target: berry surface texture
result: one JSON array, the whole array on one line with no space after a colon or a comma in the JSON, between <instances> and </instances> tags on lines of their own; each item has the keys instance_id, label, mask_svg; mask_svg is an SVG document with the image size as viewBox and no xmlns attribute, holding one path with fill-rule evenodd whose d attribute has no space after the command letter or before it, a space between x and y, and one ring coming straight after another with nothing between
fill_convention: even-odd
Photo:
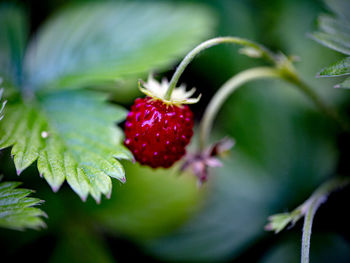
<instances>
[{"instance_id":1,"label":"berry surface texture","mask_svg":"<svg viewBox=\"0 0 350 263\"><path fill-rule=\"evenodd\" d=\"M127 117L125 125L125 144L133 154L136 160L141 164L150 166L153 168L162 167L167 168L171 166L183 156L187 153L185 148L189 143L193 134L193 126L194 122L193 113L187 105L169 105L160 100L147 97L136 99Z\"/></svg>"}]
</instances>

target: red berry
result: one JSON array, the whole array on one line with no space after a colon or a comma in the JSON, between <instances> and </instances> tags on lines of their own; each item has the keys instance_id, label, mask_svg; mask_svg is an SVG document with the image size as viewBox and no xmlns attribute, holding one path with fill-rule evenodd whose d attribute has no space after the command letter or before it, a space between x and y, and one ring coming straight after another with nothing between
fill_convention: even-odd
<instances>
[{"instance_id":1,"label":"red berry","mask_svg":"<svg viewBox=\"0 0 350 263\"><path fill-rule=\"evenodd\" d=\"M193 113L187 105L183 105L179 106L166 104L160 100L156 100L148 97L142 99L140 98L136 99L127 117L125 125L125 144L131 151L134 155L135 159L142 164L150 166L154 168L159 167L169 167L186 153L185 148L188 144L193 134Z\"/></svg>"}]
</instances>

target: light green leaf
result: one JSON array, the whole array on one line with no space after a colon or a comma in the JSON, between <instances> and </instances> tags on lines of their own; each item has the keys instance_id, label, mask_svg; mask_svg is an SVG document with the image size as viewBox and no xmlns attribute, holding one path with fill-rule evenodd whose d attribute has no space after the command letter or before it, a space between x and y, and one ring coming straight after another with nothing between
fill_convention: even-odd
<instances>
[{"instance_id":1,"label":"light green leaf","mask_svg":"<svg viewBox=\"0 0 350 263\"><path fill-rule=\"evenodd\" d=\"M46 215L43 211L38 208L32 207L44 202L41 200L36 198L28 197L33 191L28 189L16 188L21 183L17 182L2 182L0 185L0 227L8 228L18 230L22 230L26 228L38 229L46 226L41 217ZM2 178L0 175L0 182Z\"/></svg>"},{"instance_id":2,"label":"light green leaf","mask_svg":"<svg viewBox=\"0 0 350 263\"><path fill-rule=\"evenodd\" d=\"M329 48L347 55L350 55L350 36L340 35L332 35L322 32L316 32L312 34L312 38L323 45Z\"/></svg>"},{"instance_id":3,"label":"light green leaf","mask_svg":"<svg viewBox=\"0 0 350 263\"><path fill-rule=\"evenodd\" d=\"M127 76L133 76L150 71L156 68L169 66L178 56L182 55L202 39L208 37L212 27L212 15L208 10L196 5L173 5L161 3L133 3L97 2L68 8L54 16L39 32L29 46L24 65L27 79L31 86L37 86L53 88L76 87L111 81Z\"/></svg>"},{"instance_id":4,"label":"light green leaf","mask_svg":"<svg viewBox=\"0 0 350 263\"><path fill-rule=\"evenodd\" d=\"M13 5L7 4L0 4L0 9L0 73L3 78L5 82L10 82L13 84L19 84L21 76L21 65L27 38L27 33L28 33L26 17L21 9Z\"/></svg>"},{"instance_id":5,"label":"light green leaf","mask_svg":"<svg viewBox=\"0 0 350 263\"><path fill-rule=\"evenodd\" d=\"M350 73L350 57L347 57L329 66L321 71L318 75L321 77L334 77L338 76L349 75Z\"/></svg>"},{"instance_id":6,"label":"light green leaf","mask_svg":"<svg viewBox=\"0 0 350 263\"><path fill-rule=\"evenodd\" d=\"M99 202L102 193L108 196L111 194L111 176L125 183L124 168L115 158L122 159L132 159L132 156L126 148L121 145L122 137L122 131L114 125L125 118L126 112L122 108L110 105L105 102L106 96L100 93L88 91L65 91L49 93L40 97L37 102L28 104L20 103L12 103L5 108L6 115L0 125L1 136L0 141L0 149L13 145L12 153L18 174L36 160L40 174L44 177L54 191L57 191L65 180L84 201L89 193Z\"/></svg>"}]
</instances>

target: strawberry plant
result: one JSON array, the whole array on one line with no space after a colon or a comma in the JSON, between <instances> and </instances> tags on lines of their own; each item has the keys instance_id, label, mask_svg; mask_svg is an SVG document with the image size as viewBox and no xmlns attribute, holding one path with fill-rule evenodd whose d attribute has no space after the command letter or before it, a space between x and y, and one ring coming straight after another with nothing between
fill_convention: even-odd
<instances>
[{"instance_id":1,"label":"strawberry plant","mask_svg":"<svg viewBox=\"0 0 350 263\"><path fill-rule=\"evenodd\" d=\"M53 191L57 191L65 180L84 201L90 193L98 203L102 194L110 197L112 188L111 177L125 183L125 171L118 160L123 159L132 160L132 155L122 144L122 131L114 124L125 119L126 109L105 103L108 97L97 90L79 90L80 88L114 81L122 76L147 72L155 67L162 67L171 61L172 56L183 53L184 48L205 34L207 26L201 16L191 18L188 9L180 10L167 20L173 28L173 34L168 33L154 37L143 31L136 35L123 37L124 32L122 27L118 27L119 19L131 12L140 19L130 21L130 27L136 28L144 23L153 12L166 13L168 6L158 6L148 14L139 17L132 5L105 3L101 4L91 3L84 6L67 9L50 20L29 44L25 55L25 39L26 25L18 10L6 6L2 8L2 32L8 32L5 55L17 54L14 62L10 56L3 61L6 70L13 70L2 77L4 86L11 91L1 124L2 135L0 148L13 147L11 151L18 175L36 160L40 175L49 183ZM174 47L160 52L155 57L154 50L165 41L170 41L175 33L181 26L171 24L172 19L179 19L200 30L190 38L182 30L172 43ZM70 28L71 22L80 17L87 17L78 28ZM133 44L138 36L137 42L148 43L142 47L128 44L128 38ZM154 27L165 26L166 20L160 19ZM105 34L106 26L115 28L112 34ZM90 31L89 25L96 23L95 31ZM119 18L112 10L119 10ZM18 45L11 45L11 41L18 41ZM138 52L143 52L143 57L136 56ZM18 16L18 20L13 20L12 15ZM141 5L138 12L143 13ZM151 27L147 30L157 30ZM24 74L18 76L18 71Z\"/></svg>"},{"instance_id":2,"label":"strawberry plant","mask_svg":"<svg viewBox=\"0 0 350 263\"><path fill-rule=\"evenodd\" d=\"M0 5L0 146L1 152L0 223L5 239L10 240L15 230L38 229L33 236L18 235L21 245L9 242L6 255L21 261L21 248L32 242L42 244L41 238L55 236L55 247L50 249L50 261L98 262L159 260L173 262L275 262L299 260L304 263L310 262L313 249L311 235L314 219L331 200L335 193L347 193L349 184L346 147L340 147L348 138L350 123L344 111L346 100L340 102L333 91L329 89L330 83L322 82L327 89L320 91L308 73L309 68L321 68L322 48L316 49L317 43L296 45L287 35L302 27L291 25L290 32L280 29L278 36L288 52L266 47L278 43L270 40L264 46L246 36L238 37L229 29L219 29L225 12L236 13L217 3L124 2L90 1L68 5L47 18L43 25L30 27L25 8L7 3ZM309 34L309 39L349 56L350 5L344 0L326 1L332 15L319 15L317 32ZM345 57L321 70L316 77L344 77L337 88L349 88L349 58ZM295 23L295 17L287 18L290 13L309 9L288 1L277 25L281 27ZM345 262L350 258L349 250L335 245L341 255L338 259ZM291 252L282 253L278 243L281 234L281 246L299 246ZM302 236L301 243L283 240L283 236ZM249 89L238 89L252 82L259 88L249 94ZM297 63L304 55L307 67L301 71ZM341 214L332 213L325 220L341 218ZM336 254L330 246L328 256L333 259ZM290 212L277 213L293 206L297 207ZM235 16L236 25L244 17ZM284 53L300 53L300 58ZM265 33L271 37L276 33L272 30ZM232 4L242 11L243 7L238 3ZM234 46L238 47L238 52L230 53ZM312 53L317 63L307 57ZM25 188L17 188L22 180ZM217 15L212 9L222 10ZM179 62L174 71L169 71Z\"/></svg>"}]
</instances>

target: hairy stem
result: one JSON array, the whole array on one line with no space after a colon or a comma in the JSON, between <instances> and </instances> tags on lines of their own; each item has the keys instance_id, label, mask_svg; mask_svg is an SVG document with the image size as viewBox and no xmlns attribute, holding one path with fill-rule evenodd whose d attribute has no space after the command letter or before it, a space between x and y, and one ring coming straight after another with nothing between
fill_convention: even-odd
<instances>
[{"instance_id":1,"label":"hairy stem","mask_svg":"<svg viewBox=\"0 0 350 263\"><path fill-rule=\"evenodd\" d=\"M209 135L215 118L219 110L228 97L236 90L241 86L246 83L253 80L265 78L280 78L280 74L279 70L271 67L259 67L246 70L239 73L227 81L216 93L211 100L206 109L200 124L199 141L200 139L200 148L204 150L205 144L208 140Z\"/></svg>"},{"instance_id":2,"label":"hairy stem","mask_svg":"<svg viewBox=\"0 0 350 263\"><path fill-rule=\"evenodd\" d=\"M172 92L176 86L179 79L185 69L188 65L195 57L197 55L204 50L216 45L224 43L230 43L242 45L250 47L259 52L261 56L271 61L272 62L276 62L273 54L262 46L251 41L242 38L234 37L219 37L217 38L210 39L202 43L189 52L177 68L169 84L169 86L164 99L168 100L170 99Z\"/></svg>"},{"instance_id":3,"label":"hairy stem","mask_svg":"<svg viewBox=\"0 0 350 263\"><path fill-rule=\"evenodd\" d=\"M256 55L265 59L273 63L275 67L265 67L249 69L238 74L225 83L214 96L207 107L200 125L200 148L203 149L211 130L214 119L218 111L229 95L237 89L241 85L249 81L262 78L279 78L293 84L299 88L306 96L310 98L319 109L331 118L335 120L344 130L350 130L348 123L340 118L336 111L328 107L316 93L304 82L298 76L290 60L282 54L276 55L274 54L264 47L246 39L235 37L219 37L217 38L210 39L200 44L188 53L179 65L170 81L169 86L165 95L165 100L170 100L172 92L176 86L178 81L185 69L194 58L202 51L218 44L227 43L242 45L253 50Z\"/></svg>"},{"instance_id":4,"label":"hairy stem","mask_svg":"<svg viewBox=\"0 0 350 263\"><path fill-rule=\"evenodd\" d=\"M326 201L329 194L334 191L345 186L350 183L350 178L335 178L328 181L321 185L307 201L303 204L301 209L305 214L303 230L302 238L301 261L303 263L309 263L310 242L311 236L311 231L314 217L316 212L320 205Z\"/></svg>"},{"instance_id":5,"label":"hairy stem","mask_svg":"<svg viewBox=\"0 0 350 263\"><path fill-rule=\"evenodd\" d=\"M315 214L320 205L325 201L325 200L324 196L323 198L318 198L313 200L309 206L308 210L307 210L304 218L304 222L302 238L301 263L309 263L309 256L310 246L311 232L313 220Z\"/></svg>"}]
</instances>

